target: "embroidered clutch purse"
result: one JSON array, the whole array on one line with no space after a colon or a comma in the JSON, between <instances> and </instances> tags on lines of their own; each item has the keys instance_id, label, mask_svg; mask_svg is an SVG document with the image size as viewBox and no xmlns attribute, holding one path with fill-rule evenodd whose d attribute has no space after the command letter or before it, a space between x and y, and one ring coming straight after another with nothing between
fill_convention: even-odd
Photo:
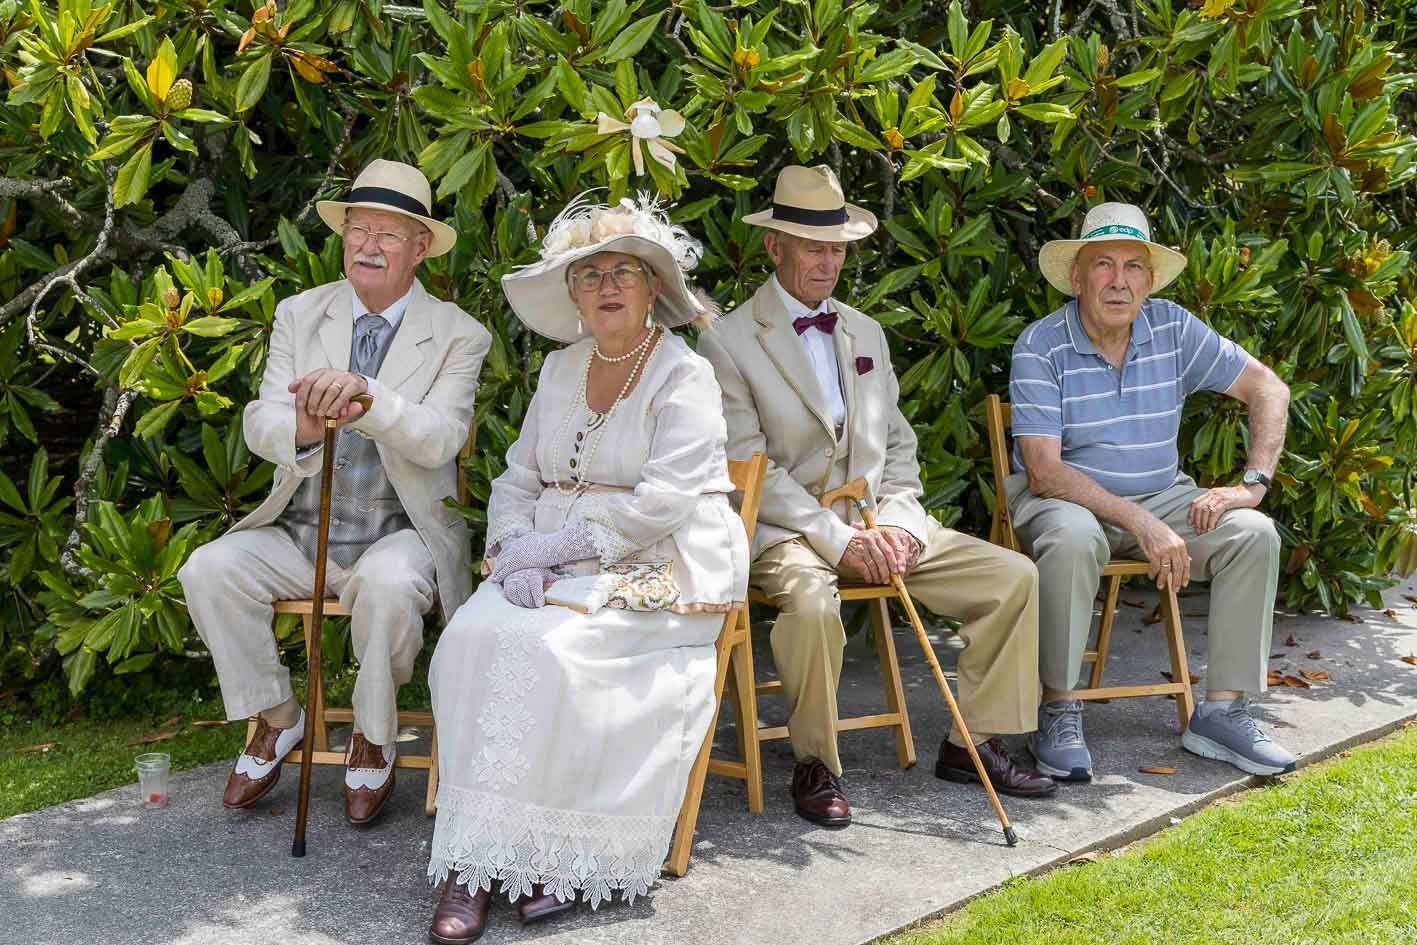
<instances>
[{"instance_id":1,"label":"embroidered clutch purse","mask_svg":"<svg viewBox=\"0 0 1417 945\"><path fill-rule=\"evenodd\" d=\"M626 562L606 566L598 574L563 578L548 586L545 596L546 603L563 606L590 615L603 607L641 612L668 610L679 600L680 590L672 575L672 562Z\"/></svg>"}]
</instances>

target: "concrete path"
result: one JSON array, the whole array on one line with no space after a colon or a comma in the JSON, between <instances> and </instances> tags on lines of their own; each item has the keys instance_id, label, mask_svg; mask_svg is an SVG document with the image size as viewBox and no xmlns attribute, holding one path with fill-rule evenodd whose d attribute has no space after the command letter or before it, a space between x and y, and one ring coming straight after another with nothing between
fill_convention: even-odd
<instances>
[{"instance_id":1,"label":"concrete path","mask_svg":"<svg viewBox=\"0 0 1417 945\"><path fill-rule=\"evenodd\" d=\"M1229 767L1190 756L1180 748L1173 703L1164 699L1130 699L1087 707L1087 730L1100 776L1092 785L1066 787L1050 802L1005 801L1024 842L1009 850L981 792L936 780L931 770L946 711L910 633L898 633L920 763L909 772L897 769L891 737L880 730L843 735L847 783L857 822L844 832L819 830L794 816L786 791L792 763L784 742L771 743L765 755L768 811L749 816L741 783L711 777L689 875L663 883L631 907L615 904L523 929L503 902L495 905L485 942L628 943L635 945L857 945L949 908L1009 878L1065 861L1077 851L1126 843L1251 782ZM288 855L297 777L293 768L262 808L245 814L226 813L218 802L228 766L215 765L176 776L168 810L144 811L135 786L0 822L0 944L103 942L109 945L317 945L422 942L436 897L423 881L432 823L422 814L423 777L406 771L390 812L372 829L356 830L343 823L337 768L317 771L308 857L296 861ZM1309 762L1389 731L1417 713L1417 668L1399 659L1417 651L1417 581L1390 592L1388 611L1358 610L1358 622L1280 615L1270 665L1281 671L1328 669L1331 684L1272 690L1263 713L1279 739ZM1107 680L1155 681L1166 664L1159 628L1142 624L1154 597L1125 590L1119 619ZM882 704L872 656L854 639L843 694L844 711L863 714ZM1204 591L1183 598L1192 668L1205 673ZM1140 766L1175 766L1175 776L1140 774ZM937 645L947 665L952 661L954 640L944 635ZM767 696L763 714L772 721L782 714ZM719 741L733 745L732 729L724 726Z\"/></svg>"}]
</instances>

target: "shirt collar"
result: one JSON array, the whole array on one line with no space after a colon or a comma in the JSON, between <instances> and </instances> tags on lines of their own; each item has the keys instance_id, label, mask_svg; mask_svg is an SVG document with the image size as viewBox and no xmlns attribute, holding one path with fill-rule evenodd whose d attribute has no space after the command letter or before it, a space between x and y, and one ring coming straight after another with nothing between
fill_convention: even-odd
<instances>
[{"instance_id":1,"label":"shirt collar","mask_svg":"<svg viewBox=\"0 0 1417 945\"><path fill-rule=\"evenodd\" d=\"M376 314L382 315L392 328L397 328L403 318L417 284L416 280L406 293L381 312ZM363 302L351 285L352 307L353 319L356 321L365 314L371 314L370 310Z\"/></svg>"},{"instance_id":2,"label":"shirt collar","mask_svg":"<svg viewBox=\"0 0 1417 945\"><path fill-rule=\"evenodd\" d=\"M1075 298L1067 303L1064 310L1065 323L1071 346L1081 354L1101 355L1081 324L1078 304ZM1131 344L1134 349L1150 343L1153 338L1149 318L1150 299L1144 301L1136 317L1132 323Z\"/></svg>"},{"instance_id":3,"label":"shirt collar","mask_svg":"<svg viewBox=\"0 0 1417 945\"><path fill-rule=\"evenodd\" d=\"M786 291L775 274L768 280L777 293L785 308L790 320L815 314L819 311L836 311L831 298L827 298L818 308L810 308Z\"/></svg>"}]
</instances>

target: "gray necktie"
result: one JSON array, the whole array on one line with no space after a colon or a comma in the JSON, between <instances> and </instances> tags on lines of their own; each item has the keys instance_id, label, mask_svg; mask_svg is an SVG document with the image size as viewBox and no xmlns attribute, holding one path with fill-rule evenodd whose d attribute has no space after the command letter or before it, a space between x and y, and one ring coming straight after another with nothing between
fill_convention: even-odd
<instances>
[{"instance_id":1,"label":"gray necktie","mask_svg":"<svg viewBox=\"0 0 1417 945\"><path fill-rule=\"evenodd\" d=\"M357 373L372 375L377 373L377 360L384 336L390 326L382 315L370 313L359 317L356 322L354 359L353 370Z\"/></svg>"}]
</instances>

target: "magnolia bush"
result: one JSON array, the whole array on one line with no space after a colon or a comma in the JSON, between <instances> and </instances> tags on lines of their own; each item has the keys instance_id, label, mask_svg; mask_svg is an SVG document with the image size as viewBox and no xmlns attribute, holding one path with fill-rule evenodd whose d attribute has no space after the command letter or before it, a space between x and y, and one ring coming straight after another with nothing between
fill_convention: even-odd
<instances>
[{"instance_id":1,"label":"magnolia bush","mask_svg":"<svg viewBox=\"0 0 1417 945\"><path fill-rule=\"evenodd\" d=\"M265 494L272 471L244 448L238 414L258 384L276 300L341 275L339 244L312 212L375 156L414 162L434 181L439 210L460 232L457 248L423 268L429 290L462 306L494 334L479 394L477 451L467 465L475 542L490 481L516 435L546 346L510 316L497 279L534 258L544 225L575 194L656 192L708 249L696 280L727 306L744 300L769 271L759 232L740 217L769 203L774 175L788 162L831 164L850 196L882 217L882 231L854 247L838 293L882 322L893 345L905 412L917 429L927 507L945 522L980 529L994 498L983 435L982 398L1006 387L1011 343L1023 326L1062 303L1035 269L1041 243L1073 235L1087 207L1106 199L1140 203L1191 265L1167 293L1273 367L1294 389L1287 449L1268 507L1284 536L1283 596L1288 605L1341 612L1417 566L1417 288L1411 267L1415 163L1411 3L1277 0L1051 3L635 0L426 0L421 7L368 0L172 0L163 4L0 0L0 446L0 607L0 696L62 675L76 695L98 675L150 672L161 657L202 659L174 574L192 548L220 533ZM1233 482L1245 460L1244 408L1223 398L1196 397L1188 407L1181 446L1185 464L1203 483Z\"/></svg>"}]
</instances>

